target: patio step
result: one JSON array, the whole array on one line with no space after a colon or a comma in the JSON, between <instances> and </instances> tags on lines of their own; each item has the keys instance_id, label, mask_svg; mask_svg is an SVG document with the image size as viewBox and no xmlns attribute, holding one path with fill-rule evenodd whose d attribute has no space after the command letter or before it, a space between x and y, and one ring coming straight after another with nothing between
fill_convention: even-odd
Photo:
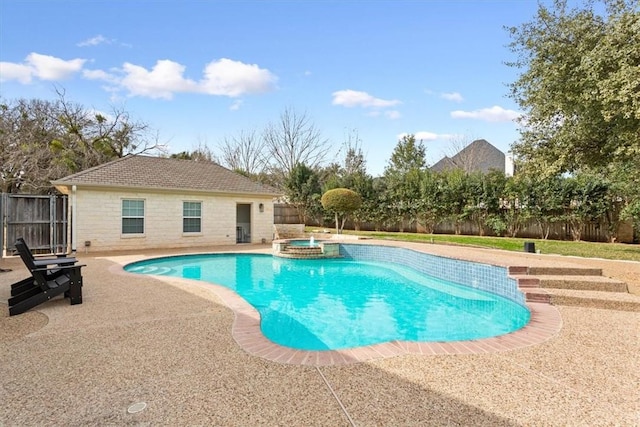
<instances>
[{"instance_id":1,"label":"patio step","mask_svg":"<svg viewBox=\"0 0 640 427\"><path fill-rule=\"evenodd\" d=\"M629 294L627 284L618 280L602 276L602 270L593 268L535 267L513 266L508 269L510 276L516 280L521 291L525 296L527 302L544 302L556 305L563 305L588 307L627 311L640 311L640 296Z\"/></svg>"},{"instance_id":2,"label":"patio step","mask_svg":"<svg viewBox=\"0 0 640 427\"><path fill-rule=\"evenodd\" d=\"M603 273L601 268L577 267L528 267L529 275L544 276L602 276Z\"/></svg>"},{"instance_id":3,"label":"patio step","mask_svg":"<svg viewBox=\"0 0 640 427\"><path fill-rule=\"evenodd\" d=\"M610 292L619 293L625 293L628 291L627 284L621 281L602 276L583 276L569 275L565 276L551 275L538 276L542 288L581 290L590 291Z\"/></svg>"},{"instance_id":4,"label":"patio step","mask_svg":"<svg viewBox=\"0 0 640 427\"><path fill-rule=\"evenodd\" d=\"M602 276L602 269L598 268L580 267L548 267L526 266L508 266L509 274L516 275L525 275L538 276L542 275L563 276Z\"/></svg>"},{"instance_id":5,"label":"patio step","mask_svg":"<svg viewBox=\"0 0 640 427\"><path fill-rule=\"evenodd\" d=\"M539 276L519 275L511 275L512 278L516 279L519 287L523 289L530 288L561 289L582 290L608 292L628 292L627 284L621 281L602 276L579 276L543 275Z\"/></svg>"},{"instance_id":6,"label":"patio step","mask_svg":"<svg viewBox=\"0 0 640 427\"><path fill-rule=\"evenodd\" d=\"M640 296L624 292L607 292L578 290L556 289L547 289L551 304L556 305L585 307L624 311L640 312Z\"/></svg>"},{"instance_id":7,"label":"patio step","mask_svg":"<svg viewBox=\"0 0 640 427\"><path fill-rule=\"evenodd\" d=\"M543 289L539 288L529 288L521 291L525 294L525 302L544 303L551 304L551 295Z\"/></svg>"}]
</instances>

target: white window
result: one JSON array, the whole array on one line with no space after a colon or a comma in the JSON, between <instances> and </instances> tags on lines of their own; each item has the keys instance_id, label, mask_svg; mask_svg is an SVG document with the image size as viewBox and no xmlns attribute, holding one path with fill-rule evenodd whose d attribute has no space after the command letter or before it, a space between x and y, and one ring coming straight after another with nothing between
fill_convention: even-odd
<instances>
[{"instance_id":1,"label":"white window","mask_svg":"<svg viewBox=\"0 0 640 427\"><path fill-rule=\"evenodd\" d=\"M144 234L144 200L122 199L122 234Z\"/></svg>"},{"instance_id":2,"label":"white window","mask_svg":"<svg viewBox=\"0 0 640 427\"><path fill-rule=\"evenodd\" d=\"M188 202L184 201L183 204L183 233L197 233L201 232L201 202Z\"/></svg>"}]
</instances>

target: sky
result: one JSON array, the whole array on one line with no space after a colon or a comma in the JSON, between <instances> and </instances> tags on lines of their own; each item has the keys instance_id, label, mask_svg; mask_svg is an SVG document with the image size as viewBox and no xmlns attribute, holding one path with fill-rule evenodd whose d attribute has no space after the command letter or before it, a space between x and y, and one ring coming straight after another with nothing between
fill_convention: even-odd
<instances>
[{"instance_id":1,"label":"sky","mask_svg":"<svg viewBox=\"0 0 640 427\"><path fill-rule=\"evenodd\" d=\"M507 45L511 41L504 26L517 26L534 18L538 2L531 0L395 0L296 1L246 0L231 1L107 0L0 0L0 96L4 101L22 98L57 99L56 88L64 90L66 99L103 113L121 107L136 120L148 123L171 153L193 150L205 143L216 153L224 140L252 130L261 131L268 123L277 122L286 108L307 116L329 143L327 161L343 161L345 140L359 140L370 175L381 176L395 146L404 134L413 134L426 146L428 163L433 164L445 155L451 155L473 140L483 138L504 152L520 137L514 120L522 114L509 96L508 84L516 80L521 71L504 64L514 58Z\"/></svg>"}]
</instances>

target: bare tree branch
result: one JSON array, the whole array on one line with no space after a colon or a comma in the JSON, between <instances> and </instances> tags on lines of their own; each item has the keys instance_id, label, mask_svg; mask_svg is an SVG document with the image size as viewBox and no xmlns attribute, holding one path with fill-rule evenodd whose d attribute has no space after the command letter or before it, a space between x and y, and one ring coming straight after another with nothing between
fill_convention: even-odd
<instances>
[{"instance_id":1,"label":"bare tree branch","mask_svg":"<svg viewBox=\"0 0 640 427\"><path fill-rule=\"evenodd\" d=\"M268 153L272 172L284 177L288 176L297 165L303 164L312 169L316 168L326 159L328 140L323 139L320 131L312 122L306 112L299 114L291 108L286 108L281 115L278 122L268 124L263 133L264 143Z\"/></svg>"}]
</instances>

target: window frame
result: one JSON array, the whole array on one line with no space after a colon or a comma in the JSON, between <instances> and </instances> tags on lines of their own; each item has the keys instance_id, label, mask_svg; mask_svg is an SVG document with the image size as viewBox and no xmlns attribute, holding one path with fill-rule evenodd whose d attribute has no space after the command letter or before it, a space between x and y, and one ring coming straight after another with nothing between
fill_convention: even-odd
<instances>
[{"instance_id":1,"label":"window frame","mask_svg":"<svg viewBox=\"0 0 640 427\"><path fill-rule=\"evenodd\" d=\"M202 233L202 218L203 202L200 200L182 200L182 233L188 235L196 235ZM190 220L198 220L198 231L187 230L186 226L185 221ZM184 215L186 214L185 210L188 210L187 204L194 205L198 205L197 213L200 215Z\"/></svg>"},{"instance_id":2,"label":"window frame","mask_svg":"<svg viewBox=\"0 0 640 427\"><path fill-rule=\"evenodd\" d=\"M121 230L121 235L126 237L131 236L141 236L145 235L146 223L146 200L138 198L121 198L121 222L120 226ZM137 202L141 203L142 211L142 215L130 215L132 214L125 215L125 202ZM125 231L125 220L128 219L142 220L142 231ZM137 210L141 207L139 206L135 208ZM130 206L126 209L133 209Z\"/></svg>"}]
</instances>

